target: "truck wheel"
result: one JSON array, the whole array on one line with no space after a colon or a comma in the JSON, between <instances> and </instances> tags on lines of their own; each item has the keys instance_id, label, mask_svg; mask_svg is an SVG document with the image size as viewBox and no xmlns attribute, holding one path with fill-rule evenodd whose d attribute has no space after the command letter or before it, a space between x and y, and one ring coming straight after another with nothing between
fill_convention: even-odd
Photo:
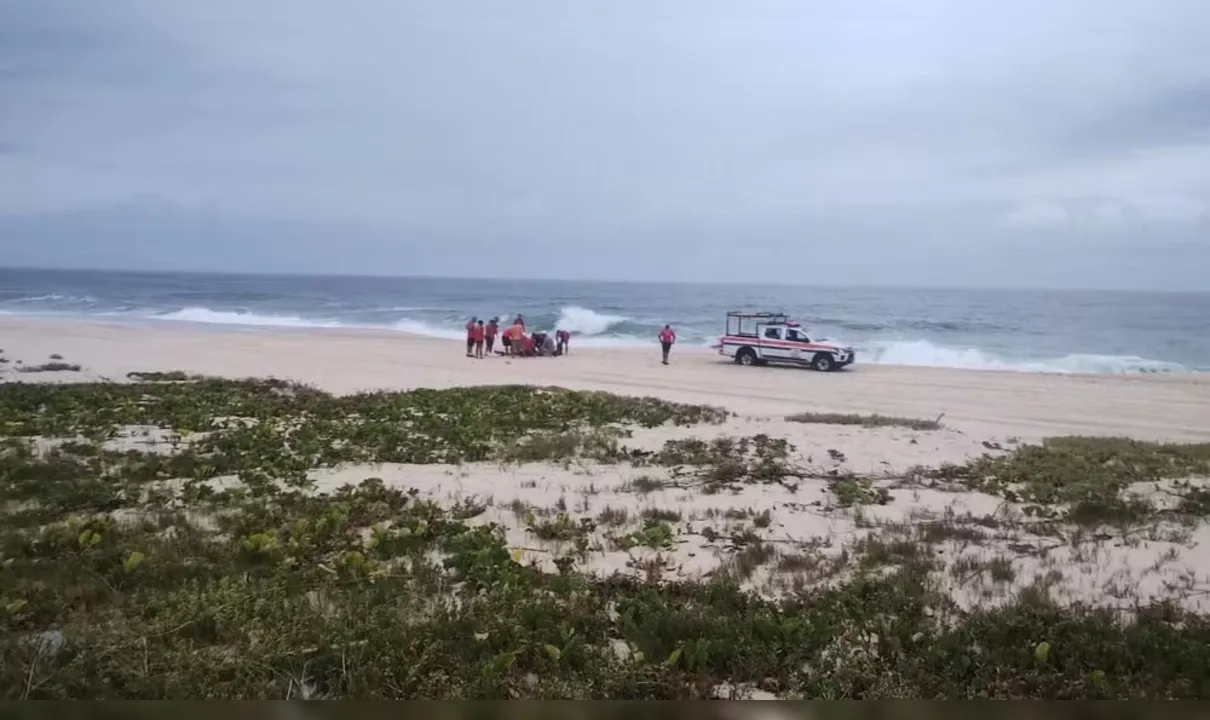
<instances>
[{"instance_id":1,"label":"truck wheel","mask_svg":"<svg viewBox=\"0 0 1210 720\"><path fill-rule=\"evenodd\" d=\"M756 365L757 359L755 352L750 348L745 347L739 350L736 355L736 362L741 365L746 366Z\"/></svg>"},{"instance_id":2,"label":"truck wheel","mask_svg":"<svg viewBox=\"0 0 1210 720\"><path fill-rule=\"evenodd\" d=\"M811 365L812 369L822 372L832 371L836 366L833 356L827 353L818 353L812 360Z\"/></svg>"}]
</instances>

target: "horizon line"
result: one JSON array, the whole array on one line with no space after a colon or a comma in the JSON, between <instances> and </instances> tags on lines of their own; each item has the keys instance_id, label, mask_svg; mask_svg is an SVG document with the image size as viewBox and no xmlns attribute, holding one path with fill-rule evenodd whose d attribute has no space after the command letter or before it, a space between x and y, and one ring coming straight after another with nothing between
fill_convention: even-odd
<instances>
[{"instance_id":1,"label":"horizon line","mask_svg":"<svg viewBox=\"0 0 1210 720\"><path fill-rule=\"evenodd\" d=\"M394 280L424 280L525 282L539 282L557 284L592 283L634 285L682 285L733 286L756 285L784 288L826 288L837 289L977 291L996 292L1026 292L1156 294L1210 294L1210 290L1101 287L922 285L820 283L806 284L779 282L711 280L650 280L615 278L553 278L443 275L431 274L383 274L348 272L236 271L224 270L148 269L103 267L53 267L29 265L0 265L0 271L27 271L53 273L106 273L140 275L190 275L256 278L328 278Z\"/></svg>"}]
</instances>

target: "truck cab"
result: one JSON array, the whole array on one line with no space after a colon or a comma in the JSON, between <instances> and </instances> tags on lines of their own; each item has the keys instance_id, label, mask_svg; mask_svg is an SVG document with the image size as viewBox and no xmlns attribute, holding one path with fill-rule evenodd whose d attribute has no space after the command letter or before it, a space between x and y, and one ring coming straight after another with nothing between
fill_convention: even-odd
<instances>
[{"instance_id":1,"label":"truck cab","mask_svg":"<svg viewBox=\"0 0 1210 720\"><path fill-rule=\"evenodd\" d=\"M718 348L720 355L731 357L738 364L748 366L774 363L804 366L821 371L837 370L852 363L855 355L852 347L822 338L813 338L801 324L790 319L783 313L752 313L728 312L726 333L720 338Z\"/></svg>"}]
</instances>

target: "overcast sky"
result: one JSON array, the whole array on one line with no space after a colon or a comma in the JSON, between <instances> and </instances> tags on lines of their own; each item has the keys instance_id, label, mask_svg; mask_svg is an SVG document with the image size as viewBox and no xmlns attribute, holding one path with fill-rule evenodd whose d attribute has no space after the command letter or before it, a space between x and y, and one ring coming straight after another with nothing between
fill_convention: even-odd
<instances>
[{"instance_id":1,"label":"overcast sky","mask_svg":"<svg viewBox=\"0 0 1210 720\"><path fill-rule=\"evenodd\" d=\"M1210 289L1210 1L1204 0L581 0L348 0L0 0L0 263L62 267L701 280L767 280L852 284L1102 287Z\"/></svg>"}]
</instances>

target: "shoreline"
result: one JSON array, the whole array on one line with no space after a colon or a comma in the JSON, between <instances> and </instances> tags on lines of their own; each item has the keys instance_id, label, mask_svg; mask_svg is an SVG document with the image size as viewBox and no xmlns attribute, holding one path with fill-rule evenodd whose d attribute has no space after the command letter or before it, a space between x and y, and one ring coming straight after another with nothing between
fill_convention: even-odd
<instances>
[{"instance_id":1,"label":"shoreline","mask_svg":"<svg viewBox=\"0 0 1210 720\"><path fill-rule=\"evenodd\" d=\"M294 337L321 336L373 340L404 340L410 343L429 343L459 349L463 341L459 338L447 338L381 327L343 325L339 326L271 326L212 323L137 317L124 318L99 316L27 315L0 315L0 333L21 332L44 324L69 328L92 327L119 330L135 330L167 334L231 335L237 337L282 335ZM1210 386L1210 374L1194 370L1183 372L1144 372L1098 373L995 368L974 368L886 363L863 363L859 357L856 365L841 372L886 372L955 373L997 376L1056 377L1087 379L1110 379L1114 381L1181 382ZM577 339L573 352L633 355L658 353L658 344L654 338L649 345L584 345L584 339ZM708 345L677 343L672 356L687 355L693 357L718 358L717 351ZM798 370L790 367L773 366L767 370ZM722 360L721 365L731 365Z\"/></svg>"},{"instance_id":2,"label":"shoreline","mask_svg":"<svg viewBox=\"0 0 1210 720\"><path fill-rule=\"evenodd\" d=\"M1123 354L1105 354L1093 351L1069 350L1013 356L1002 348L984 349L977 345L949 345L931 340L900 337L854 341L860 365L999 373L1003 372L1037 375L1098 376L1174 376L1199 375L1210 377L1210 367L1185 360L1163 360ZM86 324L154 329L189 329L197 332L362 334L453 342L462 342L460 323L448 326L429 325L426 321L402 318L395 322L357 322L338 319L269 314L262 319L283 322L243 322L224 319L214 320L132 313L12 312L0 311L0 320ZM654 344L655 330L649 337L630 335L579 335L575 337L576 347L615 351L642 351ZM972 364L966 361L919 361L897 362L878 359L904 344L911 346L922 344L927 352L936 352L946 356L972 353L981 360ZM698 327L687 332L693 339L682 338L677 346L680 352L712 352L718 332L704 332ZM222 316L243 316L244 311L185 308Z\"/></svg>"},{"instance_id":3,"label":"shoreline","mask_svg":"<svg viewBox=\"0 0 1210 720\"><path fill-rule=\"evenodd\" d=\"M8 380L62 381L124 378L130 371L171 370L226 377L275 377L303 382L334 393L507 384L550 385L721 406L750 416L777 417L804 411L894 415L931 419L943 415L947 425L990 437L1040 438L1057 435L1118 435L1157 440L1210 440L1210 377L1194 374L1086 375L859 364L838 373L822 374L795 368L738 368L708 349L674 348L672 366L660 366L658 348L574 348L568 357L476 360L464 358L460 342L392 331L344 328L255 329L80 320L0 316L0 347L11 362L0 366L0 376ZM41 363L54 353L83 367L80 373L42 373L27 378L13 370L18 359L27 365Z\"/></svg>"}]
</instances>

